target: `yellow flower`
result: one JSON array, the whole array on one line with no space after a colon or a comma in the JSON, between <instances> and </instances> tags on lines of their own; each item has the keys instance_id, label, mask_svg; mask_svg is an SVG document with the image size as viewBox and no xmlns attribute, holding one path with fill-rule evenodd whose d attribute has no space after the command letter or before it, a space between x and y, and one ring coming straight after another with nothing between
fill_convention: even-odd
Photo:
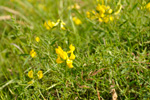
<instances>
[{"instance_id":1,"label":"yellow flower","mask_svg":"<svg viewBox=\"0 0 150 100\"><path fill-rule=\"evenodd\" d=\"M36 42L39 42L41 40L39 39L41 38L37 37L35 38Z\"/></svg>"},{"instance_id":2,"label":"yellow flower","mask_svg":"<svg viewBox=\"0 0 150 100\"><path fill-rule=\"evenodd\" d=\"M79 18L73 17L73 21L74 21L76 25L78 25L82 24L81 20Z\"/></svg>"},{"instance_id":3,"label":"yellow flower","mask_svg":"<svg viewBox=\"0 0 150 100\"><path fill-rule=\"evenodd\" d=\"M106 6L106 10L111 8L110 7L110 6Z\"/></svg>"},{"instance_id":4,"label":"yellow flower","mask_svg":"<svg viewBox=\"0 0 150 100\"><path fill-rule=\"evenodd\" d=\"M104 17L103 20L106 24L109 20L109 17Z\"/></svg>"},{"instance_id":5,"label":"yellow flower","mask_svg":"<svg viewBox=\"0 0 150 100\"><path fill-rule=\"evenodd\" d=\"M112 13L112 9L109 9L108 12L110 15Z\"/></svg>"},{"instance_id":6,"label":"yellow flower","mask_svg":"<svg viewBox=\"0 0 150 100\"><path fill-rule=\"evenodd\" d=\"M74 56L73 51L70 56L70 59L73 60L75 59L75 54Z\"/></svg>"},{"instance_id":7,"label":"yellow flower","mask_svg":"<svg viewBox=\"0 0 150 100\"><path fill-rule=\"evenodd\" d=\"M99 22L103 22L103 21L100 17L98 20Z\"/></svg>"},{"instance_id":8,"label":"yellow flower","mask_svg":"<svg viewBox=\"0 0 150 100\"><path fill-rule=\"evenodd\" d=\"M59 25L60 22L60 27L62 30L66 30L66 28L64 27L66 24L66 23L59 19L58 19L56 23L55 22L55 26Z\"/></svg>"},{"instance_id":9,"label":"yellow flower","mask_svg":"<svg viewBox=\"0 0 150 100\"><path fill-rule=\"evenodd\" d=\"M69 46L70 52L72 52L76 49L75 48L72 44Z\"/></svg>"},{"instance_id":10,"label":"yellow flower","mask_svg":"<svg viewBox=\"0 0 150 100\"><path fill-rule=\"evenodd\" d=\"M65 24L62 20L60 24L61 29L66 30L66 28L64 27L66 24L66 22Z\"/></svg>"},{"instance_id":11,"label":"yellow flower","mask_svg":"<svg viewBox=\"0 0 150 100\"><path fill-rule=\"evenodd\" d=\"M67 65L69 68L73 68L73 64L72 66L73 61L69 59L66 60Z\"/></svg>"},{"instance_id":12,"label":"yellow flower","mask_svg":"<svg viewBox=\"0 0 150 100\"><path fill-rule=\"evenodd\" d=\"M51 29L57 24L51 21L49 19L48 22L45 22L44 25L48 31L49 30Z\"/></svg>"},{"instance_id":13,"label":"yellow flower","mask_svg":"<svg viewBox=\"0 0 150 100\"><path fill-rule=\"evenodd\" d=\"M40 69L40 71L38 71L37 75L40 80L43 76L43 73Z\"/></svg>"},{"instance_id":14,"label":"yellow flower","mask_svg":"<svg viewBox=\"0 0 150 100\"><path fill-rule=\"evenodd\" d=\"M150 1L146 6L146 7L150 12Z\"/></svg>"},{"instance_id":15,"label":"yellow flower","mask_svg":"<svg viewBox=\"0 0 150 100\"><path fill-rule=\"evenodd\" d=\"M86 14L87 18L90 18L90 14L91 15L89 11L87 11Z\"/></svg>"},{"instance_id":16,"label":"yellow flower","mask_svg":"<svg viewBox=\"0 0 150 100\"><path fill-rule=\"evenodd\" d=\"M58 59L57 57L56 61L58 64L60 63L63 63L63 61L64 60L66 60L66 63L69 68L73 68L73 65L72 65L74 58L75 60L75 54L74 56L73 52L75 49L75 47L71 44L69 47L70 50L67 52L63 51L61 47L59 45L58 48L55 49L56 53L57 55L58 53ZM68 57L68 53L72 53L70 55L70 57ZM62 60L61 59L61 58L64 59Z\"/></svg>"},{"instance_id":17,"label":"yellow flower","mask_svg":"<svg viewBox=\"0 0 150 100\"><path fill-rule=\"evenodd\" d=\"M68 57L67 53L64 51L62 49L59 45L58 48L55 49L56 53L64 60L66 60Z\"/></svg>"},{"instance_id":18,"label":"yellow flower","mask_svg":"<svg viewBox=\"0 0 150 100\"><path fill-rule=\"evenodd\" d=\"M33 84L34 82L34 80L32 80L27 83L28 84Z\"/></svg>"},{"instance_id":19,"label":"yellow flower","mask_svg":"<svg viewBox=\"0 0 150 100\"><path fill-rule=\"evenodd\" d=\"M102 13L101 15L100 13L100 17L102 17L102 18L106 15Z\"/></svg>"},{"instance_id":20,"label":"yellow flower","mask_svg":"<svg viewBox=\"0 0 150 100\"><path fill-rule=\"evenodd\" d=\"M56 60L56 61L58 64L63 62L60 57L59 55L57 59Z\"/></svg>"},{"instance_id":21,"label":"yellow flower","mask_svg":"<svg viewBox=\"0 0 150 100\"><path fill-rule=\"evenodd\" d=\"M33 48L30 52L30 55L33 59L36 55L36 53Z\"/></svg>"},{"instance_id":22,"label":"yellow flower","mask_svg":"<svg viewBox=\"0 0 150 100\"><path fill-rule=\"evenodd\" d=\"M28 73L28 77L31 78L33 78L33 71L31 69Z\"/></svg>"},{"instance_id":23,"label":"yellow flower","mask_svg":"<svg viewBox=\"0 0 150 100\"><path fill-rule=\"evenodd\" d=\"M98 4L98 7L97 5L96 10L100 12L101 13L105 13L105 10L103 5Z\"/></svg>"},{"instance_id":24,"label":"yellow flower","mask_svg":"<svg viewBox=\"0 0 150 100\"><path fill-rule=\"evenodd\" d=\"M111 16L109 17L110 21L113 21L114 17L113 19L113 16Z\"/></svg>"}]
</instances>

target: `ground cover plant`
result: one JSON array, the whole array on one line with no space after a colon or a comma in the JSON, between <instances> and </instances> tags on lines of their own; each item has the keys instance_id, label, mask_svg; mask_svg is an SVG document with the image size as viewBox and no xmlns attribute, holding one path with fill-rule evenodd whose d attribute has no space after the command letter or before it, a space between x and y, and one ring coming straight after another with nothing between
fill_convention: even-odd
<instances>
[{"instance_id":1,"label":"ground cover plant","mask_svg":"<svg viewBox=\"0 0 150 100\"><path fill-rule=\"evenodd\" d=\"M0 76L0 100L32 100L34 99L39 100L150 100L150 0L0 0Z\"/></svg>"}]
</instances>

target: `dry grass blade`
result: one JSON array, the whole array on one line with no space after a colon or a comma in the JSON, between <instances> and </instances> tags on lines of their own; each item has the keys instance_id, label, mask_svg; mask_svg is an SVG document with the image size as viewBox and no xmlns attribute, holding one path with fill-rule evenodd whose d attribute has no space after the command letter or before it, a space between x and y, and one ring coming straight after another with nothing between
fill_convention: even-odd
<instances>
[{"instance_id":1,"label":"dry grass blade","mask_svg":"<svg viewBox=\"0 0 150 100\"><path fill-rule=\"evenodd\" d=\"M17 45L13 43L10 44L14 46L17 48L23 53L24 53L22 49Z\"/></svg>"},{"instance_id":2,"label":"dry grass blade","mask_svg":"<svg viewBox=\"0 0 150 100\"><path fill-rule=\"evenodd\" d=\"M98 90L98 87L96 87L98 98L98 100L102 100L100 98L100 94Z\"/></svg>"},{"instance_id":3,"label":"dry grass blade","mask_svg":"<svg viewBox=\"0 0 150 100\"><path fill-rule=\"evenodd\" d=\"M0 9L3 10L4 10L11 13L15 15L17 15L24 19L25 21L31 25L32 25L33 28L32 22L31 24L31 21L30 21L23 15L19 12L17 11L4 6L0 6Z\"/></svg>"},{"instance_id":4,"label":"dry grass blade","mask_svg":"<svg viewBox=\"0 0 150 100\"><path fill-rule=\"evenodd\" d=\"M93 76L97 74L103 70L107 68L103 68L98 70L94 72L93 72L91 76Z\"/></svg>"},{"instance_id":5,"label":"dry grass blade","mask_svg":"<svg viewBox=\"0 0 150 100\"><path fill-rule=\"evenodd\" d=\"M3 20L10 20L11 18L11 16L10 15L6 15L4 16L0 16L0 21Z\"/></svg>"},{"instance_id":6,"label":"dry grass blade","mask_svg":"<svg viewBox=\"0 0 150 100\"><path fill-rule=\"evenodd\" d=\"M117 100L117 96L118 97L115 89L113 89L111 90L112 96L112 100Z\"/></svg>"},{"instance_id":7,"label":"dry grass blade","mask_svg":"<svg viewBox=\"0 0 150 100\"><path fill-rule=\"evenodd\" d=\"M91 88L87 86L85 86L87 85L78 86L81 88Z\"/></svg>"}]
</instances>

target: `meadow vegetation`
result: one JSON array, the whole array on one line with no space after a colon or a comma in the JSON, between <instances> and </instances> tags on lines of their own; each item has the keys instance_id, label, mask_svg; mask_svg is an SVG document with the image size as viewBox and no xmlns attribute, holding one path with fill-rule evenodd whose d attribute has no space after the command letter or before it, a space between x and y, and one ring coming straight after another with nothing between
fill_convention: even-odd
<instances>
[{"instance_id":1,"label":"meadow vegetation","mask_svg":"<svg viewBox=\"0 0 150 100\"><path fill-rule=\"evenodd\" d=\"M150 4L149 0L0 0L0 76L0 99L3 100L112 100L150 100Z\"/></svg>"}]
</instances>

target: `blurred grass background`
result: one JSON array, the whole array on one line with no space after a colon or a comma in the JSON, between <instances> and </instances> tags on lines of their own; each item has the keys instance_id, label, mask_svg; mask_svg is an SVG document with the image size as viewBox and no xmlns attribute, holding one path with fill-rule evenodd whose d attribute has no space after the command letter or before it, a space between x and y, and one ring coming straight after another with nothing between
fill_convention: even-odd
<instances>
[{"instance_id":1,"label":"blurred grass background","mask_svg":"<svg viewBox=\"0 0 150 100\"><path fill-rule=\"evenodd\" d=\"M19 99L24 100L38 99L59 100L82 100L109 100L114 96L112 90L117 94L118 100L150 100L150 26L150 11L146 9L140 9L149 2L145 0L145 5L143 0L120 0L122 8L118 16L114 21L106 23L100 23L95 20L91 20L86 17L86 12L95 9L98 4L102 4L103 0L0 0L0 73L0 98L3 100ZM74 68L70 69L64 64L57 64L56 61L57 55L54 50L60 45L66 52L68 49L70 44L74 44L76 58L73 63ZM48 31L44 26L44 22L50 20L55 22L59 19L63 20L66 24L66 30L63 30L58 27ZM26 84L31 80L27 75L29 70L33 69L35 77L38 70L42 70L44 74L43 78L40 80L35 79L34 84ZM118 0L105 0L104 4L110 6L114 12L117 7ZM76 25L72 19L74 16L79 18L82 21L82 25ZM34 58L30 57L31 48L35 50L38 55ZM80 5L80 9L67 9L76 4ZM40 37L40 42L35 42L35 37Z\"/></svg>"}]
</instances>

